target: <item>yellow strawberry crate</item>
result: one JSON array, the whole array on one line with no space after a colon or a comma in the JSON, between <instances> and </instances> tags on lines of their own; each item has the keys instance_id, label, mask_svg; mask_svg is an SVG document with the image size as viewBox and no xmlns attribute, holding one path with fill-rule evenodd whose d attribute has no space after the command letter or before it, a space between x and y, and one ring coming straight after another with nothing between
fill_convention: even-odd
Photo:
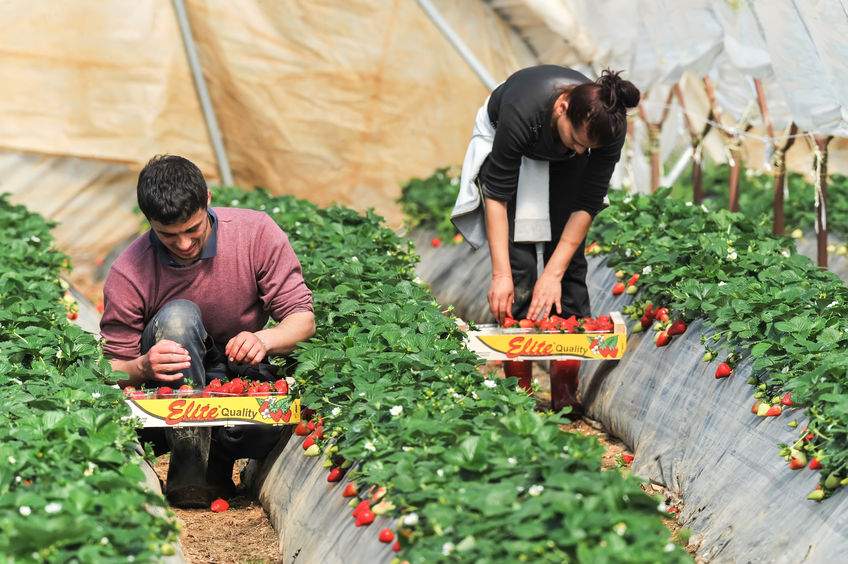
<instances>
[{"instance_id":1,"label":"yellow strawberry crate","mask_svg":"<svg viewBox=\"0 0 848 564\"><path fill-rule=\"evenodd\" d=\"M287 395L269 394L257 396L181 397L133 399L129 397L126 401L132 412L132 416L140 418L144 427L205 426L226 426L260 424L269 425L292 425L301 421L301 410L300 399Z\"/></svg>"},{"instance_id":2,"label":"yellow strawberry crate","mask_svg":"<svg viewBox=\"0 0 848 564\"><path fill-rule=\"evenodd\" d=\"M476 330L467 330L466 346L481 358L487 361L500 360L616 360L623 357L627 343L627 330L625 322L620 312L611 312L609 316L613 325L612 332L579 332L542 331L536 328L505 328L494 324L478 325Z\"/></svg>"}]
</instances>

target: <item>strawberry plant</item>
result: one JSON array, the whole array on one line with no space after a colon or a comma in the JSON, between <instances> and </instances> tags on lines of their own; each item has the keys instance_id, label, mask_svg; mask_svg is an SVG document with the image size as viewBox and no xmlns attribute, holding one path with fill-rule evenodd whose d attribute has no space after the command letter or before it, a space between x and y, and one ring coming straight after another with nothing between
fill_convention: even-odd
<instances>
[{"instance_id":1,"label":"strawberry plant","mask_svg":"<svg viewBox=\"0 0 848 564\"><path fill-rule=\"evenodd\" d=\"M465 348L454 319L444 314L425 286L415 281L416 258L410 245L388 229L372 211L363 215L341 207L322 208L288 197L272 197L260 190L248 192L227 188L217 190L215 200L266 211L285 229L302 263L304 275L313 292L318 329L316 336L296 349L298 364L295 376L305 405L323 416L323 439L313 439L304 453L330 456L358 486L338 493L368 497L356 505L351 525L367 526L378 510L404 515L403 543L392 545L409 561L439 561L448 558L466 561L631 561L636 553L642 561L687 561L688 556L671 542L657 510L658 500L644 495L635 479L600 470L601 446L592 438L561 431L562 417L535 412L535 400L516 390L516 380L484 379L478 370L479 360ZM308 425L298 431L311 437Z\"/></svg>"},{"instance_id":2,"label":"strawberry plant","mask_svg":"<svg viewBox=\"0 0 848 564\"><path fill-rule=\"evenodd\" d=\"M146 562L174 552L175 524L162 517L153 516L146 507L165 507L164 499L144 489L139 457L135 452L135 433L121 391L105 384L117 381L94 338L68 321L66 304L61 302L66 288L59 278L60 271L68 265L66 257L51 249L50 225L40 217L10 203L5 195L0 196L0 335L0 483L0 553L9 561L127 561L128 556Z\"/></svg>"},{"instance_id":3,"label":"strawberry plant","mask_svg":"<svg viewBox=\"0 0 848 564\"><path fill-rule=\"evenodd\" d=\"M459 191L459 177L452 175L449 168L441 168L429 177L424 179L414 178L402 187L401 196L399 200L408 229L421 228L435 231L438 237L432 239L431 244L434 248L442 245L444 241L451 241L456 244L462 242L461 237L456 238L457 233L449 217Z\"/></svg>"},{"instance_id":4,"label":"strawberry plant","mask_svg":"<svg viewBox=\"0 0 848 564\"><path fill-rule=\"evenodd\" d=\"M708 348L704 360L712 360L719 350L726 353L718 356L728 365L717 368L716 377L725 378L743 353L752 358L752 379L759 415L779 417L784 398L789 397L792 408L804 408L810 418L809 431L814 437L801 448L821 453L822 479L831 474L844 478L848 473L848 383L844 376L847 363L844 350L848 342L848 287L831 273L818 269L810 260L795 253L789 238L773 236L765 223L723 210L715 211L671 198L667 189L652 196L633 196L617 191L609 193L613 205L597 218L592 234L613 268L642 273L639 299L670 305L674 316L686 319L705 318L711 331L701 339Z\"/></svg>"}]
</instances>

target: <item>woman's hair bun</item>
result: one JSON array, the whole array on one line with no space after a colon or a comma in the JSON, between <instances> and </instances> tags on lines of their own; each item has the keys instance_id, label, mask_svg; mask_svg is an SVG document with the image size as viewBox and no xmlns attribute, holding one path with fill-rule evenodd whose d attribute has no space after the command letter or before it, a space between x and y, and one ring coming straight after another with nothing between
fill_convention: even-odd
<instances>
[{"instance_id":1,"label":"woman's hair bun","mask_svg":"<svg viewBox=\"0 0 848 564\"><path fill-rule=\"evenodd\" d=\"M636 86L629 81L622 79L619 75L621 71L612 71L606 68L596 82L601 87L601 98L605 105L612 111L625 111L629 108L633 108L638 105L640 98L640 92Z\"/></svg>"}]
</instances>

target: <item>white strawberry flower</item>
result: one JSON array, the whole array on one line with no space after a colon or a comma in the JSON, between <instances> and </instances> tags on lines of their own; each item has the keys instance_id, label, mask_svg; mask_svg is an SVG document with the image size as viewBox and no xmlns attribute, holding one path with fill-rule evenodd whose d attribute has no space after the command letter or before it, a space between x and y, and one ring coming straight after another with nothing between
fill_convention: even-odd
<instances>
[{"instance_id":1,"label":"white strawberry flower","mask_svg":"<svg viewBox=\"0 0 848 564\"><path fill-rule=\"evenodd\" d=\"M522 486L517 486L516 489L517 493L523 493L525 490L526 489Z\"/></svg>"},{"instance_id":2,"label":"white strawberry flower","mask_svg":"<svg viewBox=\"0 0 848 564\"><path fill-rule=\"evenodd\" d=\"M507 463L512 466L515 466L517 463L517 459L513 457L509 457L507 460Z\"/></svg>"},{"instance_id":3,"label":"white strawberry flower","mask_svg":"<svg viewBox=\"0 0 848 564\"><path fill-rule=\"evenodd\" d=\"M537 484L532 486L528 489L528 494L533 497L538 496L544 491L544 486Z\"/></svg>"},{"instance_id":4,"label":"white strawberry flower","mask_svg":"<svg viewBox=\"0 0 848 564\"><path fill-rule=\"evenodd\" d=\"M631 249L627 248L626 250L625 248L625 255L628 259L629 258L632 256L632 252Z\"/></svg>"},{"instance_id":5,"label":"white strawberry flower","mask_svg":"<svg viewBox=\"0 0 848 564\"><path fill-rule=\"evenodd\" d=\"M336 406L331 410L330 414L334 417L338 416L341 412L341 411L340 407Z\"/></svg>"},{"instance_id":6,"label":"white strawberry flower","mask_svg":"<svg viewBox=\"0 0 848 564\"><path fill-rule=\"evenodd\" d=\"M9 464L10 464L14 465L17 462L15 457L10 455L7 459Z\"/></svg>"},{"instance_id":7,"label":"white strawberry flower","mask_svg":"<svg viewBox=\"0 0 848 564\"><path fill-rule=\"evenodd\" d=\"M625 204L628 204L632 202L632 198L631 196L627 196L621 201Z\"/></svg>"},{"instance_id":8,"label":"white strawberry flower","mask_svg":"<svg viewBox=\"0 0 848 564\"><path fill-rule=\"evenodd\" d=\"M652 271L652 266L650 265L646 265L642 270L642 274L645 275L650 274Z\"/></svg>"},{"instance_id":9,"label":"white strawberry flower","mask_svg":"<svg viewBox=\"0 0 848 564\"><path fill-rule=\"evenodd\" d=\"M403 411L403 406L399 405L394 405L390 410L390 414L395 417L399 416Z\"/></svg>"},{"instance_id":10,"label":"white strawberry flower","mask_svg":"<svg viewBox=\"0 0 848 564\"><path fill-rule=\"evenodd\" d=\"M734 250L730 250L727 255L727 260L731 261L735 261L738 257L738 253Z\"/></svg>"},{"instance_id":11,"label":"white strawberry flower","mask_svg":"<svg viewBox=\"0 0 848 564\"><path fill-rule=\"evenodd\" d=\"M40 243L41 241L41 240L38 236L34 235L30 237L30 240L35 243Z\"/></svg>"},{"instance_id":12,"label":"white strawberry flower","mask_svg":"<svg viewBox=\"0 0 848 564\"><path fill-rule=\"evenodd\" d=\"M238 206L239 202L239 200L238 199L234 199L230 201L231 206Z\"/></svg>"},{"instance_id":13,"label":"white strawberry flower","mask_svg":"<svg viewBox=\"0 0 848 564\"><path fill-rule=\"evenodd\" d=\"M20 483L22 480L21 476L17 475L15 478L15 483Z\"/></svg>"},{"instance_id":14,"label":"white strawberry flower","mask_svg":"<svg viewBox=\"0 0 848 564\"><path fill-rule=\"evenodd\" d=\"M716 285L720 287L726 285L726 282L722 281L719 281Z\"/></svg>"},{"instance_id":15,"label":"white strawberry flower","mask_svg":"<svg viewBox=\"0 0 848 564\"><path fill-rule=\"evenodd\" d=\"M789 249L784 249L780 251L782 256L787 258L790 257L791 254Z\"/></svg>"},{"instance_id":16,"label":"white strawberry flower","mask_svg":"<svg viewBox=\"0 0 848 564\"><path fill-rule=\"evenodd\" d=\"M296 382L296 380L292 377L286 377L285 380L290 388L295 386Z\"/></svg>"},{"instance_id":17,"label":"white strawberry flower","mask_svg":"<svg viewBox=\"0 0 848 564\"><path fill-rule=\"evenodd\" d=\"M276 214L280 212L280 208L279 207L275 207L271 209L272 213Z\"/></svg>"},{"instance_id":18,"label":"white strawberry flower","mask_svg":"<svg viewBox=\"0 0 848 564\"><path fill-rule=\"evenodd\" d=\"M708 209L705 204L701 204L701 210L704 212L708 212Z\"/></svg>"},{"instance_id":19,"label":"white strawberry flower","mask_svg":"<svg viewBox=\"0 0 848 564\"><path fill-rule=\"evenodd\" d=\"M403 517L403 524L407 526L416 526L419 522L419 518L417 514L413 512Z\"/></svg>"},{"instance_id":20,"label":"white strawberry flower","mask_svg":"<svg viewBox=\"0 0 848 564\"><path fill-rule=\"evenodd\" d=\"M460 178L458 177L452 177L450 181L451 186L455 186L459 184L460 182Z\"/></svg>"},{"instance_id":21,"label":"white strawberry flower","mask_svg":"<svg viewBox=\"0 0 848 564\"><path fill-rule=\"evenodd\" d=\"M351 256L351 260L354 262L359 262L359 260L357 256L353 256L352 258Z\"/></svg>"},{"instance_id":22,"label":"white strawberry flower","mask_svg":"<svg viewBox=\"0 0 848 564\"><path fill-rule=\"evenodd\" d=\"M374 452L376 451L376 447L372 441L371 440L367 440L364 445L365 450L369 451L370 452Z\"/></svg>"},{"instance_id":23,"label":"white strawberry flower","mask_svg":"<svg viewBox=\"0 0 848 564\"><path fill-rule=\"evenodd\" d=\"M56 502L51 502L45 506L45 512L49 514L53 514L57 513L62 510L62 506L60 503Z\"/></svg>"},{"instance_id":24,"label":"white strawberry flower","mask_svg":"<svg viewBox=\"0 0 848 564\"><path fill-rule=\"evenodd\" d=\"M93 399L98 399L101 397L101 393L99 392L94 392L91 394Z\"/></svg>"},{"instance_id":25,"label":"white strawberry flower","mask_svg":"<svg viewBox=\"0 0 848 564\"><path fill-rule=\"evenodd\" d=\"M664 552L673 552L675 549L675 545L672 543L667 543L664 547Z\"/></svg>"},{"instance_id":26,"label":"white strawberry flower","mask_svg":"<svg viewBox=\"0 0 848 564\"><path fill-rule=\"evenodd\" d=\"M99 541L101 545L108 545L110 541L109 540L108 538L104 536Z\"/></svg>"},{"instance_id":27,"label":"white strawberry flower","mask_svg":"<svg viewBox=\"0 0 848 564\"><path fill-rule=\"evenodd\" d=\"M664 502L662 502L658 504L657 509L659 512L663 513L667 512L669 506Z\"/></svg>"},{"instance_id":28,"label":"white strawberry flower","mask_svg":"<svg viewBox=\"0 0 848 564\"><path fill-rule=\"evenodd\" d=\"M444 478L444 470L440 468L441 469L437 469L436 473L438 477L442 478L443 476Z\"/></svg>"},{"instance_id":29,"label":"white strawberry flower","mask_svg":"<svg viewBox=\"0 0 848 564\"><path fill-rule=\"evenodd\" d=\"M483 385L489 388L495 388L497 384L491 379L486 379L483 381Z\"/></svg>"},{"instance_id":30,"label":"white strawberry flower","mask_svg":"<svg viewBox=\"0 0 848 564\"><path fill-rule=\"evenodd\" d=\"M97 467L97 465L89 461L87 467L84 471L84 476L92 476Z\"/></svg>"},{"instance_id":31,"label":"white strawberry flower","mask_svg":"<svg viewBox=\"0 0 848 564\"><path fill-rule=\"evenodd\" d=\"M451 554L454 550L455 549L455 545L451 542L447 542L443 544L442 549L442 555L447 556Z\"/></svg>"},{"instance_id":32,"label":"white strawberry flower","mask_svg":"<svg viewBox=\"0 0 848 564\"><path fill-rule=\"evenodd\" d=\"M25 516L25 517L31 515L32 511L32 509L28 506L24 506L19 507L19 511L20 515Z\"/></svg>"},{"instance_id":33,"label":"white strawberry flower","mask_svg":"<svg viewBox=\"0 0 848 564\"><path fill-rule=\"evenodd\" d=\"M835 300L826 306L825 305L826 309L829 309L838 305L838 301Z\"/></svg>"},{"instance_id":34,"label":"white strawberry flower","mask_svg":"<svg viewBox=\"0 0 848 564\"><path fill-rule=\"evenodd\" d=\"M620 536L624 535L627 529L627 525L622 522L620 522L613 526L613 528L614 532Z\"/></svg>"},{"instance_id":35,"label":"white strawberry flower","mask_svg":"<svg viewBox=\"0 0 848 564\"><path fill-rule=\"evenodd\" d=\"M478 400L479 398L479 397L475 391L473 391L472 390L471 395L474 400Z\"/></svg>"},{"instance_id":36,"label":"white strawberry flower","mask_svg":"<svg viewBox=\"0 0 848 564\"><path fill-rule=\"evenodd\" d=\"M693 206L693 202L689 201L688 201L685 203L686 207L691 207Z\"/></svg>"}]
</instances>

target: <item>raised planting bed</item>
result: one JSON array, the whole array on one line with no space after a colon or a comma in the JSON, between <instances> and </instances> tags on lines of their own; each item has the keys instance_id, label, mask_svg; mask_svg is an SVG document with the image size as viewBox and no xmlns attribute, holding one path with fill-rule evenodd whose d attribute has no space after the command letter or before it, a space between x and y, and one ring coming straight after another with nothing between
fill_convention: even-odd
<instances>
[{"instance_id":1,"label":"raised planting bed","mask_svg":"<svg viewBox=\"0 0 848 564\"><path fill-rule=\"evenodd\" d=\"M486 378L480 373L476 356L464 349L456 320L444 314L427 289L415 281L416 255L374 215L337 207L325 209L291 198L273 198L263 191L243 192L228 188L214 194L217 202L267 211L286 231L302 262L305 278L314 292L318 331L315 337L297 348L295 377L302 392L302 405L322 417L286 445L281 456L271 457L255 481L261 497L280 534L284 560L366 562L387 561L395 554L390 546L399 540L399 557L411 562L450 559L486 562L521 561L686 561L689 556L672 542L661 522L657 499L644 495L637 481L616 471L600 472L601 446L592 438L560 431L561 418L535 412L533 399L515 389L516 380ZM377 494L367 513L352 517L348 502L359 504ZM378 538L382 528L389 528L395 539L385 544ZM343 496L348 481L356 483L357 495Z\"/></svg>"},{"instance_id":2,"label":"raised planting bed","mask_svg":"<svg viewBox=\"0 0 848 564\"><path fill-rule=\"evenodd\" d=\"M50 224L0 195L0 319L0 401L4 408L0 415L0 554L14 561L146 561L176 554L176 527L164 512L165 502L157 488L147 489L129 412L118 389L108 385L116 380L94 337L68 321L76 316L76 309L58 278L61 270L69 265L65 257L51 248Z\"/></svg>"}]
</instances>

